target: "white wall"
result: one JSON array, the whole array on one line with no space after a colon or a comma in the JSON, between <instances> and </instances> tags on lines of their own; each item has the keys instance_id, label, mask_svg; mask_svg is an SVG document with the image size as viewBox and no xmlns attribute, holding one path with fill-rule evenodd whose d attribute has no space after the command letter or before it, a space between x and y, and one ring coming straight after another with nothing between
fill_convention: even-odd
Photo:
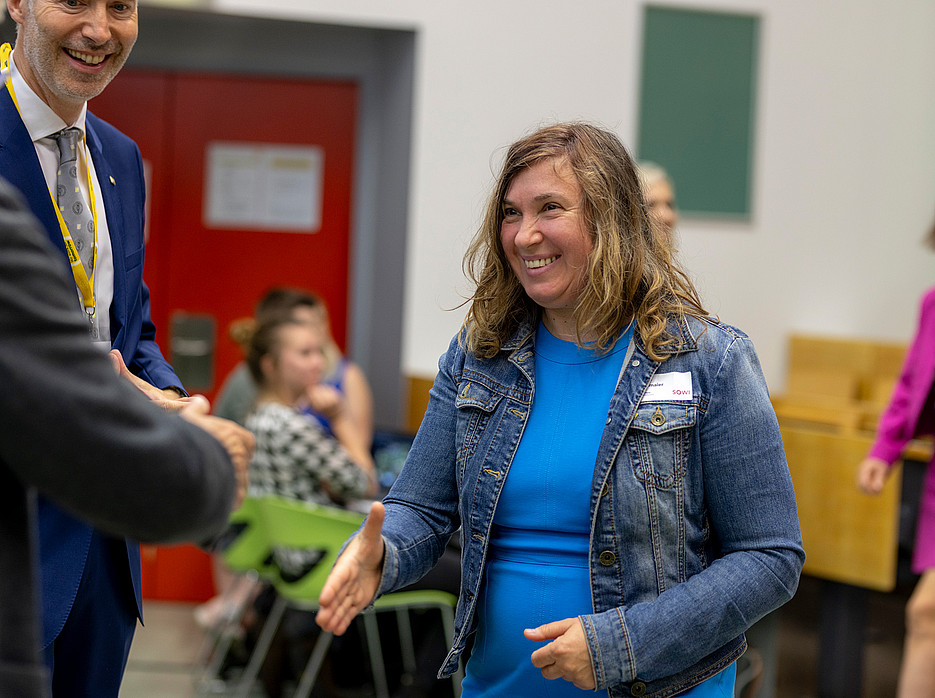
<instances>
[{"instance_id":1,"label":"white wall","mask_svg":"<svg viewBox=\"0 0 935 698\"><path fill-rule=\"evenodd\" d=\"M935 213L935 4L930 0L721 0L678 0L678 7L756 12L762 17L754 176L754 216L749 224L685 221L680 226L683 257L711 310L753 336L773 390L782 389L786 336L795 331L908 340L913 330L918 295L933 280L932 257L918 243ZM592 119L615 129L628 144L635 145L642 3L637 0L527 0L455 2L451 0L213 0L213 11L374 26L415 28L419 32L402 370L407 373L433 375L438 357L461 322L463 310L450 311L468 290L459 265L466 244L475 229L502 147L540 123L567 119Z\"/></svg>"}]
</instances>

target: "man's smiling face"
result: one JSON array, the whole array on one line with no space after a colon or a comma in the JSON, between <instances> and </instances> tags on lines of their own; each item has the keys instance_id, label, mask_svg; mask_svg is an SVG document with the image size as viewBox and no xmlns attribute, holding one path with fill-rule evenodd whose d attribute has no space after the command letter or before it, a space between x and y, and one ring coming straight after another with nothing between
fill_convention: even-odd
<instances>
[{"instance_id":1,"label":"man's smiling face","mask_svg":"<svg viewBox=\"0 0 935 698\"><path fill-rule=\"evenodd\" d=\"M70 123L63 113L71 114L88 100L99 94L122 68L136 40L138 32L137 0L9 0L10 15L19 25L14 59L18 68L32 89L57 113Z\"/></svg>"}]
</instances>

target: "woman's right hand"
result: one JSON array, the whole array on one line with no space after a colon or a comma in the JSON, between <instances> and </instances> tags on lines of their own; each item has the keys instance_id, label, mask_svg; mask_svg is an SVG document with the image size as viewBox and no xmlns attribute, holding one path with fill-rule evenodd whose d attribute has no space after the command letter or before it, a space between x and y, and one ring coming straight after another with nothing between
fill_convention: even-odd
<instances>
[{"instance_id":1,"label":"woman's right hand","mask_svg":"<svg viewBox=\"0 0 935 698\"><path fill-rule=\"evenodd\" d=\"M315 620L323 630L342 635L356 616L371 603L377 591L382 574L384 551L382 532L385 510L381 502L373 502L369 515L361 532L350 542L330 573L319 599L319 609Z\"/></svg>"},{"instance_id":2,"label":"woman's right hand","mask_svg":"<svg viewBox=\"0 0 935 698\"><path fill-rule=\"evenodd\" d=\"M858 486L865 494L875 495L879 494L883 487L889 471L889 464L880 458L872 457L867 457L861 462L858 473Z\"/></svg>"},{"instance_id":3,"label":"woman's right hand","mask_svg":"<svg viewBox=\"0 0 935 698\"><path fill-rule=\"evenodd\" d=\"M325 384L319 383L308 387L306 394L307 399L312 410L323 416L330 421L341 416L345 409L344 400L342 394L332 386Z\"/></svg>"}]
</instances>

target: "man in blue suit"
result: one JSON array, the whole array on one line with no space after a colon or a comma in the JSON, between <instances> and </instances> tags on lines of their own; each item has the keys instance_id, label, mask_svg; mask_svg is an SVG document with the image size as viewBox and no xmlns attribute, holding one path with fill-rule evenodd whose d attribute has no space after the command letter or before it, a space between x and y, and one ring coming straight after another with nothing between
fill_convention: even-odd
<instances>
[{"instance_id":1,"label":"man in blue suit","mask_svg":"<svg viewBox=\"0 0 935 698\"><path fill-rule=\"evenodd\" d=\"M144 178L140 152L131 139L87 112L87 100L99 94L122 67L135 42L138 28L136 0L84 0L74 4L57 0L7 0L9 15L19 25L13 54L3 56L3 86L0 92L0 173L22 192L76 280L76 302L86 310L91 338L105 349L116 348L149 396L171 408L185 401L180 380L160 353L150 315L149 294L142 280L144 249ZM141 604L139 544L112 538L77 520L48 501L40 501L39 515L44 657L52 675L53 696L117 696ZM81 256L81 225L66 220L67 213L56 197L64 190L58 177L60 150L57 134L68 127L79 128L81 137L73 147L80 203L67 204L84 213L84 229L93 233ZM86 259L87 247L93 244L92 254Z\"/></svg>"}]
</instances>

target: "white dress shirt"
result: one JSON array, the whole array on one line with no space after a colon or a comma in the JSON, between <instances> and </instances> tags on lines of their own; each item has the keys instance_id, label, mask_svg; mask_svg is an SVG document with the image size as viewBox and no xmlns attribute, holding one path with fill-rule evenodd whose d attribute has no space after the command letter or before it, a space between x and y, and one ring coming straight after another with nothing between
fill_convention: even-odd
<instances>
[{"instance_id":1,"label":"white dress shirt","mask_svg":"<svg viewBox=\"0 0 935 698\"><path fill-rule=\"evenodd\" d=\"M106 350L110 350L111 342L109 321L114 289L113 253L101 191L94 165L86 144L86 103L82 108L80 115L74 124L66 124L29 86L15 67L15 54L9 62L12 81L21 117L33 142L50 192L56 191L59 156L58 147L53 135L64 128L74 126L82 132L84 147L79 149L79 186L85 202L91 200L88 188L88 167L94 185L98 247L94 275L94 291L96 306L94 325L97 337L92 334L92 340ZM84 311L81 295L76 286L79 307Z\"/></svg>"}]
</instances>

